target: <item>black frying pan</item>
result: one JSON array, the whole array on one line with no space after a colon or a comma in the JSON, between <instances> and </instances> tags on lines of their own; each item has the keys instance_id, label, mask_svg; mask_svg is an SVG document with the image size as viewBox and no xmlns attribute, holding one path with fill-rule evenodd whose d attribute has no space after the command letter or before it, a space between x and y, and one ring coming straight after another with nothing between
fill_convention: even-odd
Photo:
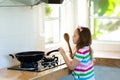
<instances>
[{"instance_id":1,"label":"black frying pan","mask_svg":"<svg viewBox=\"0 0 120 80\"><path fill-rule=\"evenodd\" d=\"M16 57L18 61L23 62L35 62L40 60L44 58L45 54L45 53L44 51L27 51L25 52L20 52L15 54L15 58ZM50 51L47 53L46 54L47 55L48 55L53 52L58 52L58 49ZM14 57L14 55L13 54L9 54L10 57L11 55L13 59Z\"/></svg>"}]
</instances>

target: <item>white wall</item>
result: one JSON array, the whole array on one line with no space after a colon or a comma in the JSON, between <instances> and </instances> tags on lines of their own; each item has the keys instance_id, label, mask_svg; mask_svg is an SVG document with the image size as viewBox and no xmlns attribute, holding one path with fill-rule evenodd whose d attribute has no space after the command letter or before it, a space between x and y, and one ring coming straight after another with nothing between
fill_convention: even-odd
<instances>
[{"instance_id":1,"label":"white wall","mask_svg":"<svg viewBox=\"0 0 120 80\"><path fill-rule=\"evenodd\" d=\"M85 26L85 27L89 27L89 8L88 1L90 0L76 0L76 10L77 8L76 13L76 20L78 21L76 21L78 25Z\"/></svg>"},{"instance_id":2,"label":"white wall","mask_svg":"<svg viewBox=\"0 0 120 80\"><path fill-rule=\"evenodd\" d=\"M15 65L17 63L18 65L18 61L13 59L7 55L9 54L13 54L17 52L23 51L34 50L41 50L43 49L43 45L42 47L40 46L44 44L43 43L40 37L41 35L43 38L42 34L39 33L43 31L44 30L40 30L40 27L43 27L43 21L42 23L43 15L42 7L40 4L39 6L31 7L0 7L0 68L9 67L7 66Z\"/></svg>"}]
</instances>

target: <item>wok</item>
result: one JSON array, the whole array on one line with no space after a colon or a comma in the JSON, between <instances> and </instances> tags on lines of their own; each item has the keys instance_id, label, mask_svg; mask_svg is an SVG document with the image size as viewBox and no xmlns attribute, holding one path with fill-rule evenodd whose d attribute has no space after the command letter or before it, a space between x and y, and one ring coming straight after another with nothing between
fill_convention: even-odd
<instances>
[{"instance_id":1,"label":"wok","mask_svg":"<svg viewBox=\"0 0 120 80\"><path fill-rule=\"evenodd\" d=\"M13 57L12 58L16 57L18 61L23 62L36 62L44 58L45 56L45 52L43 51L28 51L24 52L20 52L15 54L16 55L10 54L8 55ZM53 52L58 52L58 49L50 51L47 53L46 54L48 55Z\"/></svg>"}]
</instances>

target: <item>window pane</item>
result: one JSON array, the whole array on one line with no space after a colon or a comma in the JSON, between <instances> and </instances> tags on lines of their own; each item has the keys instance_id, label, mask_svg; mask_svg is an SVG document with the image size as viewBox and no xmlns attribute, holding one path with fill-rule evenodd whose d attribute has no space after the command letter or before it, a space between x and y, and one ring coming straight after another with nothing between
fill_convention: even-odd
<instances>
[{"instance_id":1,"label":"window pane","mask_svg":"<svg viewBox=\"0 0 120 80\"><path fill-rule=\"evenodd\" d=\"M120 19L101 19L95 18L94 21L95 25L94 23L93 34L93 38L97 40L101 40L112 41L120 41L120 37L118 36L120 33Z\"/></svg>"},{"instance_id":2,"label":"window pane","mask_svg":"<svg viewBox=\"0 0 120 80\"><path fill-rule=\"evenodd\" d=\"M54 20L50 21L45 21L45 43L47 44L52 43L59 42L59 21L57 20Z\"/></svg>"},{"instance_id":3,"label":"window pane","mask_svg":"<svg viewBox=\"0 0 120 80\"><path fill-rule=\"evenodd\" d=\"M60 32L59 34L60 30L59 31L60 27L60 16L59 18L60 14L60 10L59 6L55 5L51 4L53 5L46 5L45 10L46 15L45 16L45 43L48 44L59 42L59 39L60 35L59 37Z\"/></svg>"},{"instance_id":4,"label":"window pane","mask_svg":"<svg viewBox=\"0 0 120 80\"><path fill-rule=\"evenodd\" d=\"M108 16L112 17L112 16L116 17L120 17L120 0L91 0L92 2L91 3L93 14L91 15L98 16Z\"/></svg>"},{"instance_id":5,"label":"window pane","mask_svg":"<svg viewBox=\"0 0 120 80\"><path fill-rule=\"evenodd\" d=\"M112 41L120 41L120 37L118 37L118 34L120 34L120 0L91 0L90 15L90 23L92 35L93 39L97 40Z\"/></svg>"}]
</instances>

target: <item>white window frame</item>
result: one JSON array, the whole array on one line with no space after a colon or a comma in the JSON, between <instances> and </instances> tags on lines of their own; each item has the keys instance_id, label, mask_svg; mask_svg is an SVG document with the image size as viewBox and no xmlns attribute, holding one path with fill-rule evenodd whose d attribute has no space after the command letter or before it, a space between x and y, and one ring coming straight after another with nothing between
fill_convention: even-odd
<instances>
[{"instance_id":1,"label":"white window frame","mask_svg":"<svg viewBox=\"0 0 120 80\"><path fill-rule=\"evenodd\" d=\"M110 51L113 52L111 51L120 52L120 41L103 41L97 40L93 40L92 47L93 47L95 51ZM91 18L90 13L90 5L89 5L88 10L89 8L89 14L88 12L89 18L90 16ZM91 4L90 3L89 1L88 4ZM89 19L89 23L90 22L90 18ZM89 25L90 27L90 24ZM91 31L92 31L92 30L91 29Z\"/></svg>"},{"instance_id":2,"label":"white window frame","mask_svg":"<svg viewBox=\"0 0 120 80\"><path fill-rule=\"evenodd\" d=\"M74 16L75 18L74 13L74 0L73 1L69 0L71 1L67 0L65 0L63 4L59 5L61 8L60 12L61 10L60 20L60 42L58 43L46 45L46 47L44 46L45 51L47 51L59 48L59 47L63 47L66 51L68 51L68 47L66 41L65 42L63 35L65 34L63 33L68 33L70 35L70 39L71 45L72 47L72 37L74 30L75 26L74 28L75 24L74 19L75 21ZM44 39L45 41L45 38Z\"/></svg>"},{"instance_id":3,"label":"white window frame","mask_svg":"<svg viewBox=\"0 0 120 80\"><path fill-rule=\"evenodd\" d=\"M75 5L77 10L76 11L76 24L83 26L89 27L90 29L90 0L76 0L76 5ZM114 41L105 42L107 41L98 41L92 40L92 46L93 50L97 52L98 51L113 51L117 52L115 51L120 52L120 42L118 41L112 42ZM85 14L86 13L88 14Z\"/></svg>"},{"instance_id":4,"label":"white window frame","mask_svg":"<svg viewBox=\"0 0 120 80\"><path fill-rule=\"evenodd\" d=\"M48 44L45 43L45 47L46 49L51 47L52 46L53 47L59 45L60 41L60 33L61 21L61 7L60 6L55 4L55 6L58 6L59 8L59 20L58 18L59 22L59 31L58 35L59 33L59 38L58 42L55 42ZM46 19L48 20L44 19L44 23L45 25L45 21L50 20L52 21L54 19L48 18ZM54 18L53 16L52 18Z\"/></svg>"}]
</instances>

